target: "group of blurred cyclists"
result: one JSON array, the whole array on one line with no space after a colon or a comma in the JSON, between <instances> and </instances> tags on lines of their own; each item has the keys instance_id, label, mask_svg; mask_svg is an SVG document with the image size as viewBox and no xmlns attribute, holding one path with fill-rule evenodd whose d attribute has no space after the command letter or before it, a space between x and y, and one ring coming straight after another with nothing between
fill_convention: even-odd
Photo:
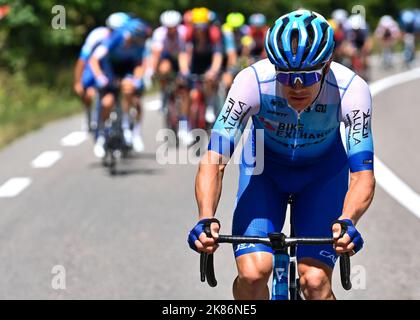
<instances>
[{"instance_id":1,"label":"group of blurred cyclists","mask_svg":"<svg viewBox=\"0 0 420 320\"><path fill-rule=\"evenodd\" d=\"M353 14L349 16L347 11L343 9L337 9L332 12L332 16L329 21L334 30L334 36L336 43L335 54L334 59L339 62L354 70L366 80L369 80L369 56L371 55L373 47L373 38L378 43L379 49L382 53L382 60L381 64L385 70L394 66L393 55L394 50L397 43L402 40L404 47L404 62L406 67L410 68L414 62L415 58L415 48L416 38L420 32L420 9L407 9L402 11L396 19L389 15L385 15L381 17L376 28L371 37L370 28L363 15L359 14Z\"/></svg>"},{"instance_id":2,"label":"group of blurred cyclists","mask_svg":"<svg viewBox=\"0 0 420 320\"><path fill-rule=\"evenodd\" d=\"M152 79L156 79L159 83L162 94L162 111L168 113L168 106L174 97L177 102L177 121L184 121L188 125L177 128L177 135L181 144L188 145L194 141L190 130L198 127L205 129L212 125L236 74L246 66L266 57L264 49L265 34L268 29L266 18L261 12L250 15L247 19L240 11L227 14L224 20L214 12L204 7L190 9L183 14L175 10L164 11L160 16L160 26L153 31L148 23L132 14L120 12L111 14L106 21L106 26L96 28L90 32L85 41L75 68L74 90L81 98L87 111L89 128L94 132L96 142L94 148L95 155L102 158L105 154L105 123L116 104L117 99L121 99L122 117L122 126L126 143L136 152L142 152L144 148L141 130L142 107L140 98L145 87L149 87ZM351 68L367 80L369 63L368 59L373 47L373 40L367 22L361 14L350 15L342 8L333 11L329 22L333 28L336 43L335 60ZM393 65L393 49L398 41L403 40L404 48L404 61L409 68L415 59L415 40L420 31L420 9L403 10L397 20L387 15L382 17L373 35L377 40L383 51L383 67L388 68ZM191 118L192 106L196 104L200 98L205 109L201 121L196 121Z\"/></svg>"}]
</instances>

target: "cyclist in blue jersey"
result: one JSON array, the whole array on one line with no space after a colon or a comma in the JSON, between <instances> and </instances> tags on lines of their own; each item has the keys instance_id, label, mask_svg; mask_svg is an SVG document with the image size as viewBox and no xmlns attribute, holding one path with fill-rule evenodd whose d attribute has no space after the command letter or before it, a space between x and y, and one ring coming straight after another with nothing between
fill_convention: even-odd
<instances>
[{"instance_id":1,"label":"cyclist in blue jersey","mask_svg":"<svg viewBox=\"0 0 420 320\"><path fill-rule=\"evenodd\" d=\"M309 10L296 10L279 18L267 33L265 43L268 59L264 59L241 71L234 81L222 110L215 123L208 149L200 164L196 179L196 195L199 212L199 221L189 235L188 240L190 247L197 251L212 253L218 248L215 244L220 226L216 221L211 224L213 238L208 238L203 231L204 222L214 217L221 193L224 170L250 118L252 119L250 134L242 152L243 158L251 153L256 155L255 162L241 161L239 184L231 233L238 235L267 236L268 233L282 230L289 196L293 196L292 217L295 236L335 237L335 245L305 246L297 248L298 269L302 291L306 299L334 299L331 282L332 272L338 254L345 252L353 254L362 248L363 242L361 235L355 226L369 206L373 198L375 182L373 171L373 144L371 128L371 96L368 86L364 80L349 69L331 60L334 47L333 30L323 16ZM262 244L234 246L238 274L232 287L235 299L267 299L269 295L267 283L272 271L272 249ZM336 219L343 220L348 226L348 233L339 240L340 224L331 225ZM340 130L341 121L345 126L347 154L341 139ZM263 173L253 172L263 164ZM262 151L263 157L257 156Z\"/></svg>"},{"instance_id":2,"label":"cyclist in blue jersey","mask_svg":"<svg viewBox=\"0 0 420 320\"><path fill-rule=\"evenodd\" d=\"M408 69L414 64L416 51L416 12L414 10L406 9L401 11L400 16L400 22L403 33L404 53L404 59L405 65ZM417 20L419 21L419 25L418 27L420 32L420 10L418 12L419 19L418 17Z\"/></svg>"},{"instance_id":3,"label":"cyclist in blue jersey","mask_svg":"<svg viewBox=\"0 0 420 320\"><path fill-rule=\"evenodd\" d=\"M90 128L91 124L90 113L91 113L90 108L95 95L94 83L95 84L94 76L87 62L94 49L104 40L110 36L112 31L121 27L131 18L128 14L121 12L116 12L109 16L106 21L106 27L98 27L92 30L88 35L83 45L78 59L75 66L74 73L74 83L73 87L75 92L82 100L88 116L88 127Z\"/></svg>"},{"instance_id":4,"label":"cyclist in blue jersey","mask_svg":"<svg viewBox=\"0 0 420 320\"><path fill-rule=\"evenodd\" d=\"M241 39L249 33L249 27L245 23L245 17L242 13L238 12L230 12L226 18L226 22L222 26L223 37L224 47L224 51L226 58L226 71L223 75L222 79L224 83L226 88L229 89L232 83L234 78L240 70L238 63L238 58L242 52L242 46Z\"/></svg>"},{"instance_id":5,"label":"cyclist in blue jersey","mask_svg":"<svg viewBox=\"0 0 420 320\"><path fill-rule=\"evenodd\" d=\"M88 61L95 77L95 84L97 88L106 92L101 101L102 109L101 120L102 122L107 119L111 110L115 103L114 88L116 80L121 80L121 84L123 116L123 120L122 124L124 132L124 136L128 144L132 144L134 151L141 152L144 150L144 146L140 128L141 113L140 95L143 88L143 76L146 66L145 51L145 42L148 30L148 26L144 22L137 18L133 18L122 28L113 33L111 37L102 42L95 50ZM105 141L104 134L100 132L95 145L94 152L96 156L101 157L105 155L104 145ZM129 113L129 108L134 105L137 110L137 115L136 122L132 131L130 130Z\"/></svg>"}]
</instances>

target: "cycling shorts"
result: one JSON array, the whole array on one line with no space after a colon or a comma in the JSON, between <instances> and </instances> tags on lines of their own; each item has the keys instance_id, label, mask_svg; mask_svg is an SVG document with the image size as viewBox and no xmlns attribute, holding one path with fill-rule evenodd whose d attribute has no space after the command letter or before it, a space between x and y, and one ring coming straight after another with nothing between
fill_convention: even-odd
<instances>
[{"instance_id":1,"label":"cycling shorts","mask_svg":"<svg viewBox=\"0 0 420 320\"><path fill-rule=\"evenodd\" d=\"M94 87L95 85L95 78L93 73L89 65L86 65L83 71L82 75L82 79L81 79L84 90L86 90L90 87Z\"/></svg>"},{"instance_id":2,"label":"cycling shorts","mask_svg":"<svg viewBox=\"0 0 420 320\"><path fill-rule=\"evenodd\" d=\"M166 51L163 51L160 58L160 61L164 60L168 60L171 64L172 70L172 72L178 73L179 71L179 67L178 58L173 56L170 52Z\"/></svg>"},{"instance_id":3,"label":"cycling shorts","mask_svg":"<svg viewBox=\"0 0 420 320\"><path fill-rule=\"evenodd\" d=\"M317 162L303 166L297 166L285 165L280 162L271 160L269 156L264 156L264 171L258 175L250 175L246 164L242 163L240 169L239 185L233 219L232 234L236 235L259 236L264 237L273 232L279 232L283 229L289 196L293 194L293 203L291 207L291 213L295 236L302 237L332 237L331 222L341 215L345 196L348 188L348 179L349 171L347 155L340 141L327 152L325 157L321 158ZM337 256L332 245L297 246L297 259L311 258L321 261L333 269ZM273 253L271 248L262 244L242 244L233 246L235 258L248 253L261 251Z\"/></svg>"}]
</instances>

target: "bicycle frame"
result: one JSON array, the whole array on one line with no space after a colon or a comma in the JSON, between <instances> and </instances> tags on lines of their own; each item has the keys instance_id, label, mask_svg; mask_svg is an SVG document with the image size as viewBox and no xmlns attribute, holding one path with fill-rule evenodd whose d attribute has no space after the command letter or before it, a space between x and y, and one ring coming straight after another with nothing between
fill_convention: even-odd
<instances>
[{"instance_id":1,"label":"bicycle frame","mask_svg":"<svg viewBox=\"0 0 420 320\"><path fill-rule=\"evenodd\" d=\"M122 109L119 88L119 82L115 82L111 87L114 91L113 93L115 97L115 105L111 111L109 116L107 120L102 124L104 128L98 128L98 129L103 129L105 134L105 149L106 153L104 158L102 159L103 165L109 168L109 173L112 175L116 174L116 165L117 159L124 155L128 152L130 148L126 145L123 133L122 122ZM99 95L99 101L101 101L104 94L104 92L100 90ZM98 111L98 116L100 116L101 109L101 105Z\"/></svg>"}]
</instances>

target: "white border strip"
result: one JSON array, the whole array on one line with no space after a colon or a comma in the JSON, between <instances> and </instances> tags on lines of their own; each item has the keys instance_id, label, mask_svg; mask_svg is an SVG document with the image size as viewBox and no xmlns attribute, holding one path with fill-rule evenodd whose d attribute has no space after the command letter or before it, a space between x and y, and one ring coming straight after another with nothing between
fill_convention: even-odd
<instances>
[{"instance_id":1,"label":"white border strip","mask_svg":"<svg viewBox=\"0 0 420 320\"><path fill-rule=\"evenodd\" d=\"M420 218L420 196L410 187L405 183L394 173L379 159L375 156L374 162L375 164L375 177L378 184L393 198L403 206L419 218ZM372 97L389 88L420 78L420 67L412 70L404 72L373 82L370 86Z\"/></svg>"},{"instance_id":2,"label":"white border strip","mask_svg":"<svg viewBox=\"0 0 420 320\"><path fill-rule=\"evenodd\" d=\"M12 178L7 181L1 186L0 187L0 198L11 198L16 196L19 194L31 184L31 179L26 177L21 177L17 178Z\"/></svg>"},{"instance_id":3,"label":"white border strip","mask_svg":"<svg viewBox=\"0 0 420 320\"><path fill-rule=\"evenodd\" d=\"M30 163L33 168L48 168L52 166L59 160L62 158L62 152L58 151L46 151L42 153Z\"/></svg>"},{"instance_id":4,"label":"white border strip","mask_svg":"<svg viewBox=\"0 0 420 320\"><path fill-rule=\"evenodd\" d=\"M86 132L82 131L78 131L68 134L68 135L61 139L61 144L62 146L71 147L76 146L82 143L87 139L88 135Z\"/></svg>"}]
</instances>

